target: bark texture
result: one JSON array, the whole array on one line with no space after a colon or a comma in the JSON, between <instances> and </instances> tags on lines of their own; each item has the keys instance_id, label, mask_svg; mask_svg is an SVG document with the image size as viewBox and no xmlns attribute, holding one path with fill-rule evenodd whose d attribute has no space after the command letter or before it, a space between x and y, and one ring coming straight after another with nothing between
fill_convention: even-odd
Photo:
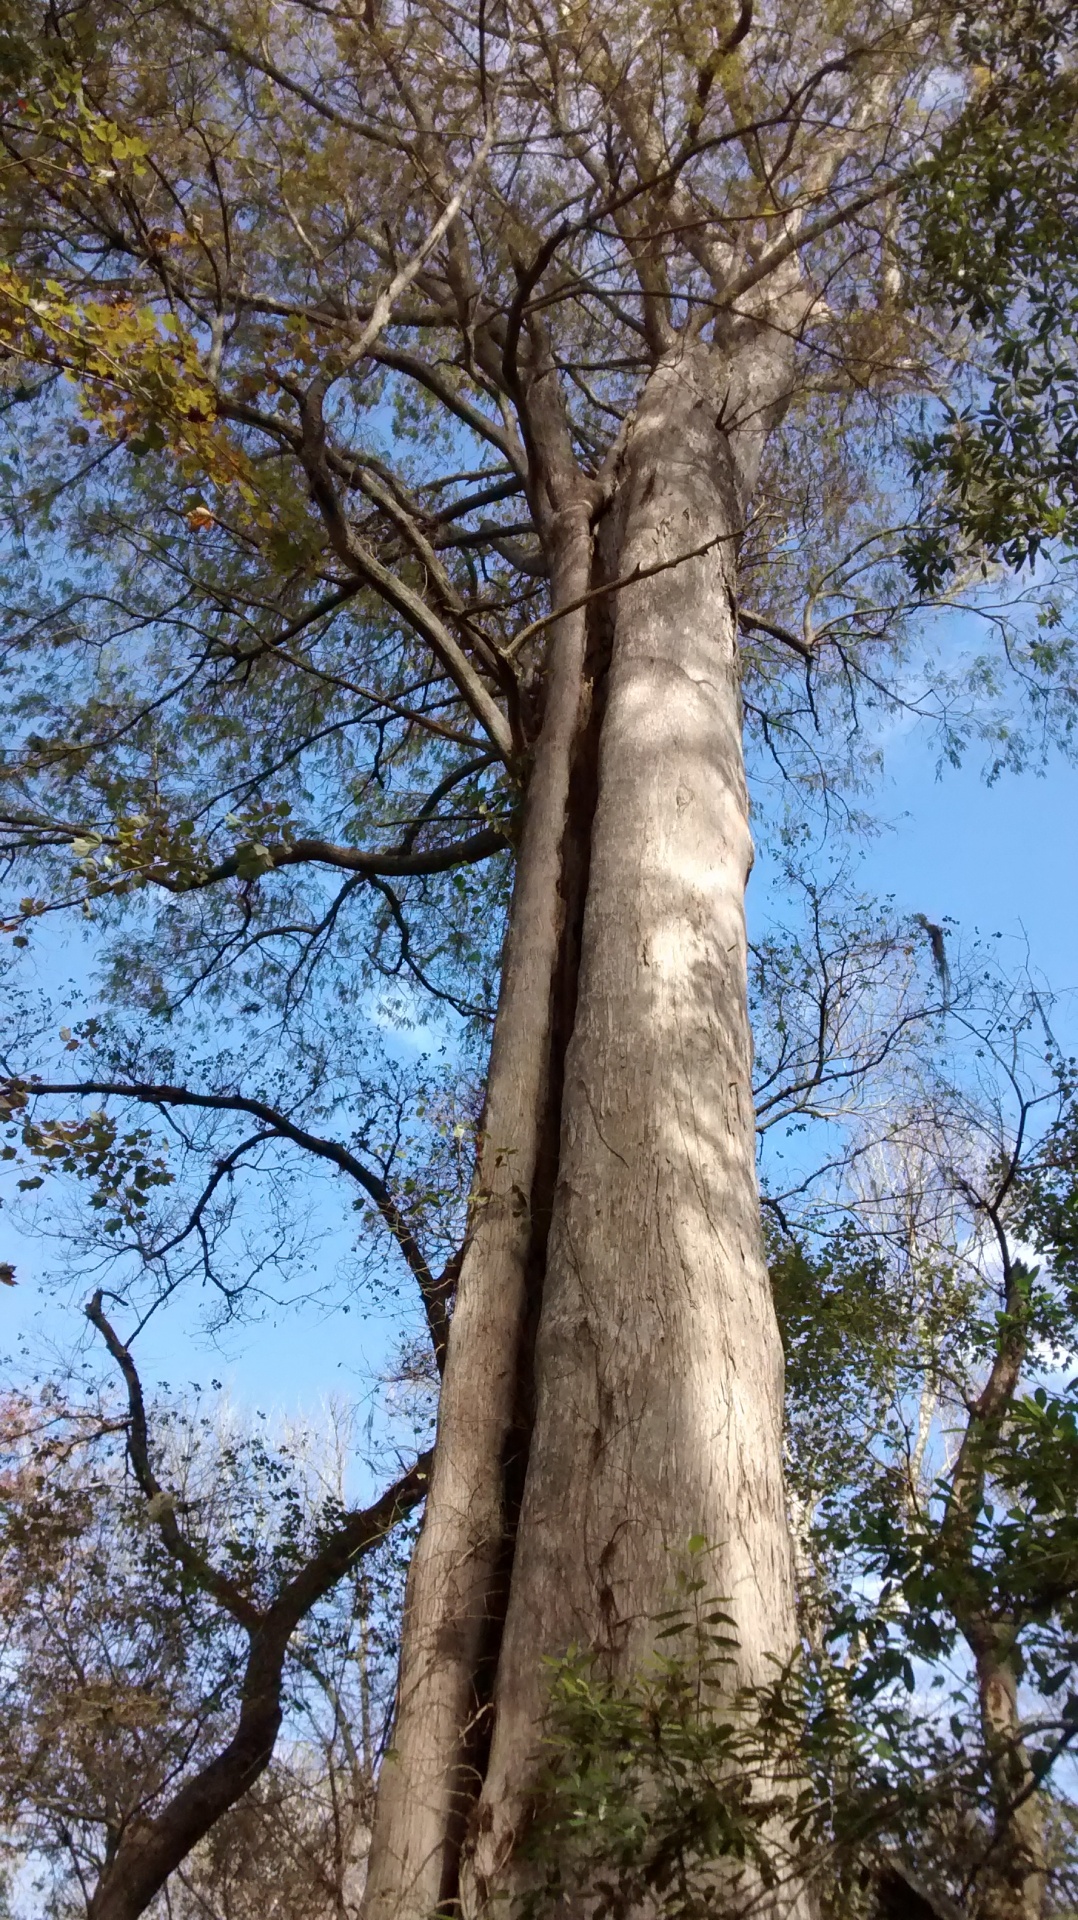
<instances>
[{"instance_id":1,"label":"bark texture","mask_svg":"<svg viewBox=\"0 0 1078 1920\"><path fill-rule=\"evenodd\" d=\"M535 1775L545 1676L539 1656L597 1642L624 1673L647 1651L652 1617L666 1602L676 1556L694 1532L714 1543L716 1580L738 1622L740 1680L760 1681L792 1642L792 1576L781 1472L782 1358L760 1235L746 986L745 887L752 859L743 761L734 586L742 478L731 437L716 428L715 365L705 353L674 358L653 377L629 440L614 512L622 517L620 573L643 571L714 541L708 552L626 589L617 597L609 688L603 725L576 1019L566 1064L559 1169L535 1361L537 1412L497 1679L495 1732L479 1816L470 1893L476 1907L513 1884L512 1851Z\"/></svg>"},{"instance_id":2,"label":"bark texture","mask_svg":"<svg viewBox=\"0 0 1078 1920\"><path fill-rule=\"evenodd\" d=\"M1003 1623L980 1620L968 1622L964 1633L974 1653L982 1734L991 1765L996 1817L992 1850L981 1878L982 1888L977 1906L978 1920L1040 1920L1044 1906L1047 1874L1043 1808L1022 1732L1014 1631Z\"/></svg>"},{"instance_id":3,"label":"bark texture","mask_svg":"<svg viewBox=\"0 0 1078 1920\"><path fill-rule=\"evenodd\" d=\"M487 1090L479 1179L447 1351L433 1472L425 1519L410 1572L404 1616L399 1699L392 1747L382 1767L364 1910L374 1920L419 1920L454 1898L461 1837L478 1782L477 1770L485 1733L483 1671L504 1606L508 1492L526 1437L519 1434L521 1350L528 1310L529 1259L533 1230L532 1196L550 1097L551 1034L565 918L562 885L573 747L580 727L586 623L582 611L559 622L552 645L549 697L526 809ZM564 605L587 589L590 547L585 504L562 526L562 564L555 591Z\"/></svg>"},{"instance_id":4,"label":"bark texture","mask_svg":"<svg viewBox=\"0 0 1078 1920\"><path fill-rule=\"evenodd\" d=\"M762 1680L793 1642L793 1580L781 1472L782 1357L762 1249L755 1167L743 896L752 858L743 757L735 598L737 541L763 442L789 391L789 335L748 325L717 347L678 343L650 376L590 539L579 519L553 531L556 606L589 580L627 582L561 623L532 780L492 1060L478 1207L450 1335L433 1484L409 1591L397 1726L380 1788L366 1909L369 1920L418 1920L438 1908L477 1914L520 1889L514 1854L541 1761L546 1656L597 1643L624 1673L647 1651L650 1617L664 1605L678 1551L698 1532L716 1548L716 1578L739 1623L739 1681Z\"/></svg>"}]
</instances>

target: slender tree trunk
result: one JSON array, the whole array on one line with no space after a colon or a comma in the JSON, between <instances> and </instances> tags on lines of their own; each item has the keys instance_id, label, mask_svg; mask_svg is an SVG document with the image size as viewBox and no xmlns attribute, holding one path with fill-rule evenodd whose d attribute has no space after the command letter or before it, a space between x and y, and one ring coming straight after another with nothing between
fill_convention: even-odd
<instances>
[{"instance_id":1,"label":"slender tree trunk","mask_svg":"<svg viewBox=\"0 0 1078 1920\"><path fill-rule=\"evenodd\" d=\"M972 1405L951 1477L951 1487L936 1549L950 1576L955 1617L974 1659L983 1745L991 1776L995 1818L992 1845L976 1883L976 1920L1041 1920L1045 1889L1043 1806L1022 1736L1018 1699L1020 1656L1012 1626L1006 1619L980 1610L975 1550L977 1522L984 1507L986 1484L1003 1425L1011 1409L1029 1346L1029 1269L1009 1256L1004 1239L1005 1293L997 1347L984 1389Z\"/></svg>"},{"instance_id":2,"label":"slender tree trunk","mask_svg":"<svg viewBox=\"0 0 1078 1920\"><path fill-rule=\"evenodd\" d=\"M679 346L653 373L630 431L598 541L604 579L653 570L592 608L590 649L566 621L561 664L580 678L576 700L554 674L549 698L566 703L551 797L530 793L529 828L544 851L541 882L526 831L490 1083L482 1202L452 1325L434 1483L409 1598L394 1756L383 1769L367 1911L374 1920L417 1920L440 1903L477 1912L518 1886L513 1854L540 1764L546 1656L579 1641L605 1648L617 1672L641 1658L688 1536L702 1532L716 1549L716 1578L738 1621L738 1681L764 1680L794 1643L794 1598L781 1469L782 1358L759 1231L743 898L752 855L742 748L735 592L737 536L763 441L789 386L784 335L759 333L726 349ZM577 988L561 996L573 1019L562 1069L552 988L567 922L555 899L574 842L584 914ZM611 654L596 768L589 779L583 759L603 634ZM514 1543L505 1456L514 1421L528 1459ZM557 1153L549 1233L534 1196L544 1128ZM493 1737L468 1749L461 1729L492 1697ZM539 1316L534 1352L526 1335L529 1301ZM508 1605L497 1588L500 1551L508 1578ZM501 1172L500 1142L514 1142L513 1161Z\"/></svg>"},{"instance_id":3,"label":"slender tree trunk","mask_svg":"<svg viewBox=\"0 0 1078 1920\"><path fill-rule=\"evenodd\" d=\"M553 640L546 714L529 787L485 1103L479 1178L447 1350L434 1467L424 1522L411 1567L405 1603L398 1704L393 1739L379 1782L365 1903L369 1920L422 1920L454 1897L461 1837L477 1786L476 1767L485 1737L483 1673L503 1611L511 1481L522 1474L527 1437L520 1432L522 1347L527 1326L535 1219L535 1185L551 1124L551 1056L566 919L566 844L573 754L583 717L586 622L582 611L559 622ZM570 604L588 589L591 547L587 505L584 500L562 528L560 566L551 587L557 603Z\"/></svg>"},{"instance_id":4,"label":"slender tree trunk","mask_svg":"<svg viewBox=\"0 0 1078 1920\"><path fill-rule=\"evenodd\" d=\"M1040 1920L1044 1902L1046 1866L1044 1847L1043 1808L1021 1732L1013 1633L1000 1622L978 1620L967 1623L964 1630L975 1659L982 1735L991 1766L996 1820L993 1846L980 1881L976 1920Z\"/></svg>"}]
</instances>

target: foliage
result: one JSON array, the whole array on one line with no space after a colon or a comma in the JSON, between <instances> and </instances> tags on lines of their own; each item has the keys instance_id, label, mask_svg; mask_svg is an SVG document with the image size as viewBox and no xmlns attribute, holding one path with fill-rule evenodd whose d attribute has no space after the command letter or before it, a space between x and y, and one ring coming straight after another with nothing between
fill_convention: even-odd
<instances>
[{"instance_id":1,"label":"foliage","mask_svg":"<svg viewBox=\"0 0 1078 1920\"><path fill-rule=\"evenodd\" d=\"M1049 1910L1066 1912L1073 1855L1063 1837L1071 1798L1068 1756L1078 1736L1078 1639L1074 1611L1078 1450L1074 1400L1078 1326L1067 1235L1077 1168L1073 1068L1050 1050L1046 1067L1031 1038L1045 1014L1036 992L1009 1015L968 1024L973 1056L953 1078L960 1054L899 1124L873 1179L845 1193L854 1219L813 1244L777 1243L773 1265L787 1348L792 1490L807 1654L819 1672L835 1674L865 1735L897 1710L908 1731L887 1737L897 1799L887 1821L891 1844L927 1879L976 1912L995 1913L1002 1883L1033 1912L1031 1885L1048 1875Z\"/></svg>"},{"instance_id":2,"label":"foliage","mask_svg":"<svg viewBox=\"0 0 1078 1920\"><path fill-rule=\"evenodd\" d=\"M899 1692L877 1690L868 1706L854 1670L797 1659L765 1686L742 1689L721 1708L712 1689L727 1686L720 1670L736 1659L735 1621L713 1599L703 1544L695 1539L674 1579L673 1603L650 1623L656 1647L630 1678L614 1682L594 1655L574 1650L552 1669L547 1735L548 1765L525 1844L535 1875L522 1907L529 1916L554 1911L570 1889L612 1920L643 1908L695 1920L716 1912L750 1915L766 1893L809 1882L819 1909L830 1920L860 1920L875 1912L874 1883L892 1864L911 1827L956 1841L954 1816L962 1787L937 1727ZM940 1885L938 1858L931 1879Z\"/></svg>"},{"instance_id":3,"label":"foliage","mask_svg":"<svg viewBox=\"0 0 1078 1920\"><path fill-rule=\"evenodd\" d=\"M776 1867L766 1840L775 1815L799 1811L800 1764L795 1751L784 1755L783 1779L777 1778L777 1757L747 1699L717 1707L717 1695L729 1692L728 1673L736 1651L736 1622L712 1592L706 1541L696 1537L687 1544L684 1565L675 1571L671 1605L652 1622L656 1647L630 1682L610 1677L595 1651L574 1648L551 1672L548 1774L537 1803L528 1845L536 1864L536 1881L523 1910L540 1914L570 1888L605 1920L653 1907L682 1920L711 1911L720 1884L724 1911L735 1913L752 1900L754 1886L776 1884Z\"/></svg>"},{"instance_id":4,"label":"foliage","mask_svg":"<svg viewBox=\"0 0 1078 1920\"><path fill-rule=\"evenodd\" d=\"M972 330L973 395L965 406L949 406L943 427L914 441L915 465L942 488L908 545L918 582L933 590L949 578L969 548L1020 566L1057 542L1073 546L1078 535L1078 501L1074 479L1078 461L1078 178L1075 131L1078 102L1073 9L1047 0L981 8L964 15L961 42L980 88L918 174L911 204L919 269L929 297ZM1039 642L1046 660L1062 642L1048 625Z\"/></svg>"}]
</instances>

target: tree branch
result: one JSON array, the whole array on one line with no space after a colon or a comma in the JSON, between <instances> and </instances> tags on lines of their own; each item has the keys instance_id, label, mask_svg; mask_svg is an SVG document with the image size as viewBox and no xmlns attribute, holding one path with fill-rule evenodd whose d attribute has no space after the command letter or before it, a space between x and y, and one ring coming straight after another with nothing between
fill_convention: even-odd
<instances>
[{"instance_id":1,"label":"tree branch","mask_svg":"<svg viewBox=\"0 0 1078 1920\"><path fill-rule=\"evenodd\" d=\"M178 1523L174 1498L162 1487L153 1470L141 1382L131 1352L120 1340L104 1312L102 1289L97 1289L85 1309L87 1319L97 1328L124 1378L128 1398L127 1447L132 1470L167 1551L200 1588L219 1602L249 1633L261 1624L262 1613L230 1579L215 1568L187 1537Z\"/></svg>"},{"instance_id":2,"label":"tree branch","mask_svg":"<svg viewBox=\"0 0 1078 1920\"><path fill-rule=\"evenodd\" d=\"M485 828L461 842L440 848L415 851L409 843L395 850L366 852L318 839L302 839L265 847L264 852L270 863L264 871L274 871L295 865L320 864L369 877L431 876L460 866L479 863L511 845L506 836L494 828ZM194 881L171 881L155 873L150 876L156 883L178 893L199 890L240 873L244 863L244 850L240 850Z\"/></svg>"},{"instance_id":3,"label":"tree branch","mask_svg":"<svg viewBox=\"0 0 1078 1920\"><path fill-rule=\"evenodd\" d=\"M739 607L737 617L739 625L749 631L758 631L790 648L806 661L812 661L815 657L815 651L811 644L784 625Z\"/></svg>"},{"instance_id":4,"label":"tree branch","mask_svg":"<svg viewBox=\"0 0 1078 1920\"><path fill-rule=\"evenodd\" d=\"M235 1732L224 1748L185 1782L156 1816L126 1826L88 1905L88 1920L137 1920L166 1882L221 1817L253 1786L271 1760L282 1719L283 1675L291 1637L300 1623L359 1557L374 1548L425 1497L432 1455L427 1452L368 1509L350 1513L295 1575L283 1585L274 1603L248 1625L248 1650Z\"/></svg>"},{"instance_id":5,"label":"tree branch","mask_svg":"<svg viewBox=\"0 0 1078 1920\"><path fill-rule=\"evenodd\" d=\"M445 1289L431 1271L415 1237L386 1183L343 1145L311 1133L266 1102L240 1095L202 1093L183 1087L136 1082L100 1081L49 1083L35 1080L18 1084L19 1090L34 1097L51 1096L82 1097L92 1095L130 1099L147 1105L189 1107L200 1110L245 1113L261 1121L274 1134L333 1165L353 1179L372 1200L418 1284L437 1361L441 1366L449 1327Z\"/></svg>"}]
</instances>

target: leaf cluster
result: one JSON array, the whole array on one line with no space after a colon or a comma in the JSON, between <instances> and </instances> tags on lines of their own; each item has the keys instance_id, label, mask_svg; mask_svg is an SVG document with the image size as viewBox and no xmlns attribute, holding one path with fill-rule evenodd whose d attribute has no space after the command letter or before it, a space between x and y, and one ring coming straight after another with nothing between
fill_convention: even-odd
<instances>
[{"instance_id":1,"label":"leaf cluster","mask_svg":"<svg viewBox=\"0 0 1078 1920\"><path fill-rule=\"evenodd\" d=\"M1033 0L1031 4L995 6L966 15L960 37L978 85L973 98L918 172L910 200L918 267L928 299L972 331L973 394L964 408L950 407L943 426L913 439L914 469L937 489L906 549L919 585L938 590L969 549L1020 567L1057 542L1072 548L1078 535L1078 499L1073 481L1078 460L1078 177L1075 135L1078 94L1073 9Z\"/></svg>"}]
</instances>

